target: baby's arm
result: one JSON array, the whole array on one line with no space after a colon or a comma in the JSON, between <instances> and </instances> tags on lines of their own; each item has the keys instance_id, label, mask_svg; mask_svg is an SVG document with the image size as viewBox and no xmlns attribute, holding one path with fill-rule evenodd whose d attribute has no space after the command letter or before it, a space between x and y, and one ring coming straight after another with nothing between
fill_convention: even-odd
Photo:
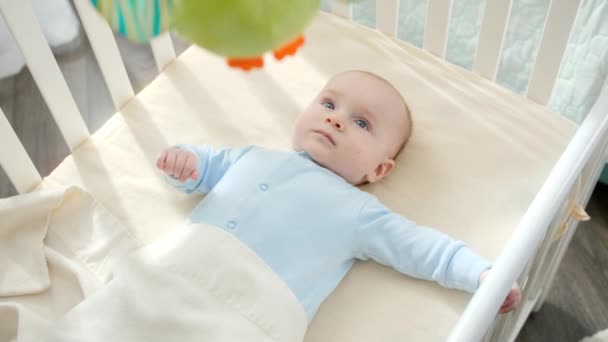
<instances>
[{"instance_id":1,"label":"baby's arm","mask_svg":"<svg viewBox=\"0 0 608 342\"><path fill-rule=\"evenodd\" d=\"M435 281L445 287L454 288L474 292L478 286L481 273L490 267L490 262L475 254L460 241L455 240L440 232L426 227L419 226L386 208L375 198L371 197L360 211L360 224L358 235L358 257L364 260L370 258L382 264L390 266L403 273L418 278Z\"/></svg>"},{"instance_id":2,"label":"baby's arm","mask_svg":"<svg viewBox=\"0 0 608 342\"><path fill-rule=\"evenodd\" d=\"M209 192L220 180L232 165L253 147L237 148L231 148L216 150L208 145L199 146L189 145L177 145L163 151L157 160L157 167L165 173L165 177L168 182L179 190L188 193L197 192L205 194Z\"/></svg>"},{"instance_id":3,"label":"baby's arm","mask_svg":"<svg viewBox=\"0 0 608 342\"><path fill-rule=\"evenodd\" d=\"M358 235L358 258L365 260L370 258L382 264L390 266L403 273L418 278L435 281L445 287L461 289L470 292L474 292L487 275L491 264L465 246L463 242L455 240L440 232L426 227L419 226L386 208L372 196L362 208L359 216L360 224ZM499 312L504 313L513 309L519 304L521 297L521 291L519 285L515 282Z\"/></svg>"}]
</instances>

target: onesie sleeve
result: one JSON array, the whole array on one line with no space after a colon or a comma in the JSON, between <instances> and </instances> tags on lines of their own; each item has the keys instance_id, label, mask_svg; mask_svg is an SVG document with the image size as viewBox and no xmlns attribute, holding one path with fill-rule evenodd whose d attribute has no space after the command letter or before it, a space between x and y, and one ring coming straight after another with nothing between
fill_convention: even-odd
<instances>
[{"instance_id":1,"label":"onesie sleeve","mask_svg":"<svg viewBox=\"0 0 608 342\"><path fill-rule=\"evenodd\" d=\"M444 287L460 289L473 293L478 287L480 273L489 268L490 263L466 247L463 242L455 240L436 230L418 225L391 211L383 205L372 195L362 207L359 216L359 224L357 232L357 246L356 257L362 260L372 259L384 265L390 266L400 272L417 278L435 281Z\"/></svg>"},{"instance_id":2,"label":"onesie sleeve","mask_svg":"<svg viewBox=\"0 0 608 342\"><path fill-rule=\"evenodd\" d=\"M186 149L194 153L198 159L198 166L199 174L197 179L188 178L183 184L179 179L165 174L165 178L167 182L177 189L186 193L191 193L196 192L204 194L208 193L220 180L232 165L238 161L241 157L254 147L250 146L239 148L227 148L215 150L212 146L208 145L197 146L188 144L179 144L174 147Z\"/></svg>"}]
</instances>

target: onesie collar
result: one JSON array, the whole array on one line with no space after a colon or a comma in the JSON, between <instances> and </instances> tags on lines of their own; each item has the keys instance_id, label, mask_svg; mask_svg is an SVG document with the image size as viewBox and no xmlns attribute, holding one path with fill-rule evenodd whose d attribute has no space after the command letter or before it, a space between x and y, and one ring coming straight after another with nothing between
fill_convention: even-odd
<instances>
[{"instance_id":1,"label":"onesie collar","mask_svg":"<svg viewBox=\"0 0 608 342\"><path fill-rule=\"evenodd\" d=\"M306 151L302 150L303 151L295 151L295 153L299 156L309 160L313 160L312 159L310 156Z\"/></svg>"}]
</instances>

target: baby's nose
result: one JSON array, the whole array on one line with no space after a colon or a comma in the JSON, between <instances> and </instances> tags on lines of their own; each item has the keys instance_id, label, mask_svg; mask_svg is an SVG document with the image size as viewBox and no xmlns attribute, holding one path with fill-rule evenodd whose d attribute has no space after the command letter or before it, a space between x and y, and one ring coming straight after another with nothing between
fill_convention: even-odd
<instances>
[{"instance_id":1,"label":"baby's nose","mask_svg":"<svg viewBox=\"0 0 608 342\"><path fill-rule=\"evenodd\" d=\"M325 120L326 123L334 127L336 130L341 131L343 130L344 126L338 119L333 119L330 117L326 117Z\"/></svg>"}]
</instances>

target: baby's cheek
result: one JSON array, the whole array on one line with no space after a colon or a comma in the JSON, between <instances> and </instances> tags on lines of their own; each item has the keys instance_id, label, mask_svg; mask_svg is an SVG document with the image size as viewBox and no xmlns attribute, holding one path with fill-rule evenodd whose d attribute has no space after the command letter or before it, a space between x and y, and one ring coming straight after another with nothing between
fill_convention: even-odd
<instances>
[{"instance_id":1,"label":"baby's cheek","mask_svg":"<svg viewBox=\"0 0 608 342\"><path fill-rule=\"evenodd\" d=\"M359 144L355 153L354 152L356 162L361 165L364 165L369 164L373 156L371 144L367 144L363 143L365 144Z\"/></svg>"},{"instance_id":2,"label":"baby's cheek","mask_svg":"<svg viewBox=\"0 0 608 342\"><path fill-rule=\"evenodd\" d=\"M345 162L349 171L354 178L359 178L363 176L366 172L365 151L359 148L352 151L346 159Z\"/></svg>"}]
</instances>

